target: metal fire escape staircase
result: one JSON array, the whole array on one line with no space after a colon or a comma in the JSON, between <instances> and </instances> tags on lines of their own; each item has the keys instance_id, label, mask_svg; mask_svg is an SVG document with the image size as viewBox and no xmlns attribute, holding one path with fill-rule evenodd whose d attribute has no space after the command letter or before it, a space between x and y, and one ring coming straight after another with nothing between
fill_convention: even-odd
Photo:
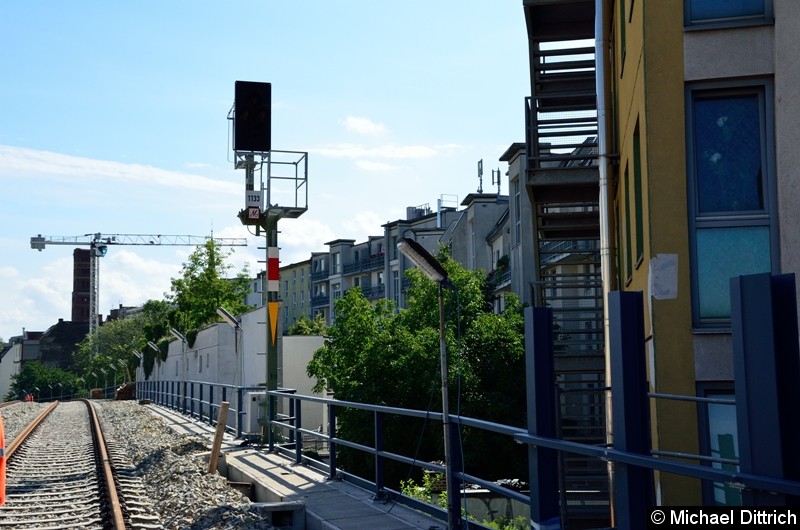
<instances>
[{"instance_id":1,"label":"metal fire escape staircase","mask_svg":"<svg viewBox=\"0 0 800 530\"><path fill-rule=\"evenodd\" d=\"M605 444L603 302L600 264L599 175L597 161L598 132L594 45L594 2L584 0L523 0L528 28L532 91L526 102L526 148L528 163L526 186L531 199L534 219L537 268L535 272L536 305L552 308L554 317L554 363L559 394L559 435L566 440L595 444ZM564 453L561 468L568 518L605 519L608 511L608 481L604 463Z\"/></svg>"}]
</instances>

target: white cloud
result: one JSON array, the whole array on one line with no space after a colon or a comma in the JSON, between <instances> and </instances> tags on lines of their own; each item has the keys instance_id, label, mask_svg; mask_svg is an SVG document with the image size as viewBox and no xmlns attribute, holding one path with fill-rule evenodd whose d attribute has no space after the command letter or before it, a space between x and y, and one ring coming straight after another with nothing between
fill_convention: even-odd
<instances>
[{"instance_id":1,"label":"white cloud","mask_svg":"<svg viewBox=\"0 0 800 530\"><path fill-rule=\"evenodd\" d=\"M343 222L344 227L352 232L356 232L360 234L375 235L381 235L383 231L382 225L388 221L379 214L373 211L363 211L355 213L348 221Z\"/></svg>"},{"instance_id":2,"label":"white cloud","mask_svg":"<svg viewBox=\"0 0 800 530\"><path fill-rule=\"evenodd\" d=\"M386 127L381 123L377 123L365 118L353 116L349 116L342 122L348 131L355 132L359 134L370 135L378 135L387 132Z\"/></svg>"},{"instance_id":3,"label":"white cloud","mask_svg":"<svg viewBox=\"0 0 800 530\"><path fill-rule=\"evenodd\" d=\"M176 262L166 262L142 255L134 251L123 249L112 249L115 251L101 260L99 293L100 303L99 307L101 312L105 314L111 309L120 306L137 306L151 299L161 300L170 288L170 279L180 275L181 264Z\"/></svg>"},{"instance_id":4,"label":"white cloud","mask_svg":"<svg viewBox=\"0 0 800 530\"><path fill-rule=\"evenodd\" d=\"M330 226L320 221L310 218L300 218L284 222L280 225L280 234L278 240L278 245L281 249L280 260L282 265L287 265L309 259L311 252L328 250L324 243L334 240L338 237Z\"/></svg>"},{"instance_id":5,"label":"white cloud","mask_svg":"<svg viewBox=\"0 0 800 530\"><path fill-rule=\"evenodd\" d=\"M20 335L23 327L32 331L44 331L63 317L67 321L71 318L72 257L65 257L50 262L35 272L28 271L25 278L18 269L6 266L0 271L0 290L3 294L5 303L0 304L0 322L2 326L1 338L8 340L11 336Z\"/></svg>"},{"instance_id":6,"label":"white cloud","mask_svg":"<svg viewBox=\"0 0 800 530\"><path fill-rule=\"evenodd\" d=\"M391 171L395 169L395 167L389 164L384 163L365 160L361 160L356 162L356 166L363 170L375 172L384 172Z\"/></svg>"},{"instance_id":7,"label":"white cloud","mask_svg":"<svg viewBox=\"0 0 800 530\"><path fill-rule=\"evenodd\" d=\"M92 178L106 182L110 180L141 185L158 185L167 187L187 189L194 191L229 194L241 194L241 185L182 172L161 169L153 166L92 159L39 150L0 145L0 175L17 176L21 174L27 177L46 175L48 179L59 179L63 181L74 183L77 176L82 184Z\"/></svg>"}]
</instances>

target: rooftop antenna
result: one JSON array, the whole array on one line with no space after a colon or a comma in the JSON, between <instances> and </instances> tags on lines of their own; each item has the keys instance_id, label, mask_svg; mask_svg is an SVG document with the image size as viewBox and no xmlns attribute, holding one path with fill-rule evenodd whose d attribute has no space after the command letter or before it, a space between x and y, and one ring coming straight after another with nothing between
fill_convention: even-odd
<instances>
[{"instance_id":1,"label":"rooftop antenna","mask_svg":"<svg viewBox=\"0 0 800 530\"><path fill-rule=\"evenodd\" d=\"M492 170L492 183L493 185L497 184L497 194L500 195L501 191L501 175L499 167L497 170Z\"/></svg>"},{"instance_id":2,"label":"rooftop antenna","mask_svg":"<svg viewBox=\"0 0 800 530\"><path fill-rule=\"evenodd\" d=\"M483 192L482 184L483 174L483 161L482 159L478 161L478 170L479 186L477 192L480 194L484 193Z\"/></svg>"}]
</instances>

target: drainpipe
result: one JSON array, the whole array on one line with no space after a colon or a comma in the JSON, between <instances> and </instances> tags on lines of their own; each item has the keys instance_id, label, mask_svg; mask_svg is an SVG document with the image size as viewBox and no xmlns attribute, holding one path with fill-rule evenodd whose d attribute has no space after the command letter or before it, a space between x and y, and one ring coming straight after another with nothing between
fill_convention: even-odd
<instances>
[{"instance_id":1,"label":"drainpipe","mask_svg":"<svg viewBox=\"0 0 800 530\"><path fill-rule=\"evenodd\" d=\"M595 0L595 52L597 108L598 143L599 197L600 254L601 277L603 296L603 322L605 361L605 387L611 387L610 356L610 324L608 302L608 294L611 290L612 275L610 212L611 202L609 180L609 166L607 134L608 128L606 114L607 91L606 86L606 64L608 48L606 26L606 0ZM606 391L606 440L609 445L613 442L611 395ZM613 501L614 473L613 463L608 464L611 516L611 525L614 526L614 505Z\"/></svg>"}]
</instances>

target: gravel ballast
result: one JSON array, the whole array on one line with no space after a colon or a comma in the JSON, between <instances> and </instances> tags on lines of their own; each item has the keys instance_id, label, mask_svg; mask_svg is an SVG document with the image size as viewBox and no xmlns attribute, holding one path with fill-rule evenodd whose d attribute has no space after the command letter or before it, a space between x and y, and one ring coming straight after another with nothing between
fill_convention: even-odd
<instances>
[{"instance_id":1,"label":"gravel ballast","mask_svg":"<svg viewBox=\"0 0 800 530\"><path fill-rule=\"evenodd\" d=\"M159 418L134 401L94 401L106 435L119 448L124 448L135 474L141 477L154 512L159 517L164 528L169 530L186 529L194 530L217 529L227 530L240 529L270 529L275 528L262 515L251 511L252 502L238 491L228 486L223 476L207 473L207 461L208 445L199 437L175 433ZM7 442L11 441L18 431L40 412L44 405L36 403L22 403L2 410Z\"/></svg>"}]
</instances>

